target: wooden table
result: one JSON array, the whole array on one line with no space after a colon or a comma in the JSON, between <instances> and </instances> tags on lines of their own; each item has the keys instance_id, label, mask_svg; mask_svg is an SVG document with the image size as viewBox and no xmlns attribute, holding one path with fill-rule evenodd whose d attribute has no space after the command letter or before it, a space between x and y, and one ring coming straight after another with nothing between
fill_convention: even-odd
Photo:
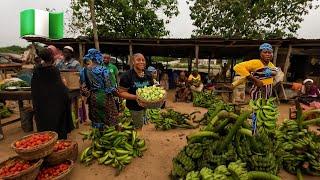
<instances>
[{"instance_id":1,"label":"wooden table","mask_svg":"<svg viewBox=\"0 0 320 180\"><path fill-rule=\"evenodd\" d=\"M16 63L12 63L8 64L0 64L0 69L1 77L2 79L6 79L7 77L7 71L12 71L16 72L16 73L22 69L22 64Z\"/></svg>"},{"instance_id":2,"label":"wooden table","mask_svg":"<svg viewBox=\"0 0 320 180\"><path fill-rule=\"evenodd\" d=\"M23 108L23 100L32 100L31 93L31 91L0 91L0 101L10 100L11 101L18 101L20 115L21 115L21 111ZM1 121L1 117L0 120L0 140L3 139L3 132L2 127L6 126L13 123L17 122L21 120L20 116L19 118L18 118L2 124ZM73 90L69 90L69 97L70 99L75 97L80 96L80 90L78 89L71 89Z\"/></svg>"}]
</instances>

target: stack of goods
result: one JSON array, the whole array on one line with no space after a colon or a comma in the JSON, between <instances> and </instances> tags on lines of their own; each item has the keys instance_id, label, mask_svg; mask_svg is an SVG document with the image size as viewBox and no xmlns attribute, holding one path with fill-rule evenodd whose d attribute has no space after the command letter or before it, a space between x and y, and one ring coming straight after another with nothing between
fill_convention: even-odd
<instances>
[{"instance_id":1,"label":"stack of goods","mask_svg":"<svg viewBox=\"0 0 320 180\"><path fill-rule=\"evenodd\" d=\"M48 179L61 179L65 178L70 175L70 173L73 167L73 160L69 160L73 157L62 154L68 154L76 150L72 144L77 144L71 141L62 144L59 140L57 143L57 133L49 131L45 132L35 133L21 138L10 145L15 151L19 155L0 163L0 179L28 179L32 180L39 179L43 180ZM54 157L54 153L60 153L59 156L62 155L58 162ZM57 168L50 168L52 167L59 167ZM49 169L55 169L53 170L47 170Z\"/></svg>"},{"instance_id":2,"label":"stack of goods","mask_svg":"<svg viewBox=\"0 0 320 180\"><path fill-rule=\"evenodd\" d=\"M147 112L147 116L150 120L151 122L155 124L156 129L167 130L177 128L183 128L192 129L197 127L192 123L195 119L196 118L195 114L201 112L197 111L189 114L183 114L175 111L171 109L169 109L166 111L161 112L161 110L159 109L149 109Z\"/></svg>"},{"instance_id":3,"label":"stack of goods","mask_svg":"<svg viewBox=\"0 0 320 180\"><path fill-rule=\"evenodd\" d=\"M252 136L251 126L248 120L252 112L243 112L239 115L232 111L220 110L208 123L202 130L188 136L187 135L188 145L183 148L173 160L173 167L172 174L174 178L186 178L187 174L192 171L199 171L199 175L201 176L201 171L207 171L210 177L225 177L233 174L228 165L233 162L238 162L239 167L241 165L245 172L254 171L252 172L255 176L272 177L277 180L276 175L281 165L281 160L278 160L277 149L274 142L266 132L264 126L259 127L258 135ZM244 179L248 179L246 173L240 173L237 178ZM226 174L218 174L222 168ZM244 164L239 163L240 159ZM193 175L198 173L194 172Z\"/></svg>"},{"instance_id":4,"label":"stack of goods","mask_svg":"<svg viewBox=\"0 0 320 180\"><path fill-rule=\"evenodd\" d=\"M101 132L97 129L93 129L88 132L82 132L83 138L85 140L91 140L91 145L84 150L81 154L80 159L82 163L89 165L93 160L98 159L99 164L110 165L118 170L117 173L119 173L125 166L131 162L133 158L137 157L141 157L146 149L145 142L143 139L139 139L137 133L129 122L125 122L121 124L120 123L121 131L116 130L114 127L110 127Z\"/></svg>"},{"instance_id":5,"label":"stack of goods","mask_svg":"<svg viewBox=\"0 0 320 180\"><path fill-rule=\"evenodd\" d=\"M235 173L229 167L232 162L234 162L243 169L243 173L238 173L236 179L279 179L276 176L282 167L289 172L300 176L307 174L320 176L320 137L309 130L308 126L313 125L320 122L320 118L305 121L306 117L313 113L319 113L316 111L311 111L302 113L300 109L297 114L297 120L286 120L279 126L276 124L279 113L278 109L274 102L274 98L266 101L262 99L249 102L253 112L243 112L239 115L231 111L222 110L215 115L202 130L191 135L187 136L188 143L173 160L173 165L172 176L175 178L198 179L230 179L229 175L234 177ZM252 126L250 116L256 119L257 128L255 134L252 134Z\"/></svg>"},{"instance_id":6,"label":"stack of goods","mask_svg":"<svg viewBox=\"0 0 320 180\"><path fill-rule=\"evenodd\" d=\"M302 173L311 175L320 176L320 136L309 130L311 129L308 126L317 124L320 122L320 118L315 119L311 120L304 120L308 116L313 113L319 113L312 110L302 113L300 107L297 107L298 111L296 120L285 120L282 125L278 128L276 132L276 136L278 140L278 144L281 151L281 155L283 156L283 165L284 169L293 174L298 173L296 174Z\"/></svg>"}]
</instances>

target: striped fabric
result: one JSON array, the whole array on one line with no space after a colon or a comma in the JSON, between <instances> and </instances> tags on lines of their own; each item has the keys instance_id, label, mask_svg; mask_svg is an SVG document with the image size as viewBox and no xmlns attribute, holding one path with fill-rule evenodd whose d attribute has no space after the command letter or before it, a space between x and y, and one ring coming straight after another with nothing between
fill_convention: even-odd
<instances>
[{"instance_id":1,"label":"striped fabric","mask_svg":"<svg viewBox=\"0 0 320 180\"><path fill-rule=\"evenodd\" d=\"M272 95L272 84L267 84L269 85L266 85L260 88L254 85L253 86L250 90L250 93L251 99L255 100L261 98L269 99Z\"/></svg>"}]
</instances>

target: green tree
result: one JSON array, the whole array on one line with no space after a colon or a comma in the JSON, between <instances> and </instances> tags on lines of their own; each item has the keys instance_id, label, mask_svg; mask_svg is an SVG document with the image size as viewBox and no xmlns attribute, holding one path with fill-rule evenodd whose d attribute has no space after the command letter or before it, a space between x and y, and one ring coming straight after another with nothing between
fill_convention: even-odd
<instances>
[{"instance_id":1,"label":"green tree","mask_svg":"<svg viewBox=\"0 0 320 180\"><path fill-rule=\"evenodd\" d=\"M290 37L295 36L297 31L300 27L300 24L303 20L302 16L308 13L310 9L317 8L312 2L312 0L187 0L190 5L191 15L190 15L194 25L197 27L194 31L196 36L204 35L217 36L227 38L240 38L259 39L283 37Z\"/></svg>"},{"instance_id":2,"label":"green tree","mask_svg":"<svg viewBox=\"0 0 320 180\"><path fill-rule=\"evenodd\" d=\"M170 18L178 15L177 0L96 0L94 5L98 32L99 36L123 38L138 38L161 37L169 34L165 27L165 24L170 22ZM92 36L92 28L90 18L89 0L71 0L71 9L72 17L70 27L73 31L78 33Z\"/></svg>"}]
</instances>

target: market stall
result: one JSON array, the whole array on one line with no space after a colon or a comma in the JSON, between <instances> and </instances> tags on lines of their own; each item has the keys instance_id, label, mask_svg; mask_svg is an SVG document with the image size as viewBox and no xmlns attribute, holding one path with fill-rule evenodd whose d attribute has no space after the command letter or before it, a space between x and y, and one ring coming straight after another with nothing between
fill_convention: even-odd
<instances>
[{"instance_id":1,"label":"market stall","mask_svg":"<svg viewBox=\"0 0 320 180\"><path fill-rule=\"evenodd\" d=\"M0 91L0 101L7 101L5 100L14 101L18 101L18 106L20 114L20 117L18 118L2 124L0 118L0 136L3 136L2 126L3 127L13 123L17 122L21 120L21 111L24 107L24 105L23 101L26 100L31 100L31 90L18 90L16 91ZM72 98L80 96L80 90L78 89L73 89L69 91L69 98Z\"/></svg>"}]
</instances>

